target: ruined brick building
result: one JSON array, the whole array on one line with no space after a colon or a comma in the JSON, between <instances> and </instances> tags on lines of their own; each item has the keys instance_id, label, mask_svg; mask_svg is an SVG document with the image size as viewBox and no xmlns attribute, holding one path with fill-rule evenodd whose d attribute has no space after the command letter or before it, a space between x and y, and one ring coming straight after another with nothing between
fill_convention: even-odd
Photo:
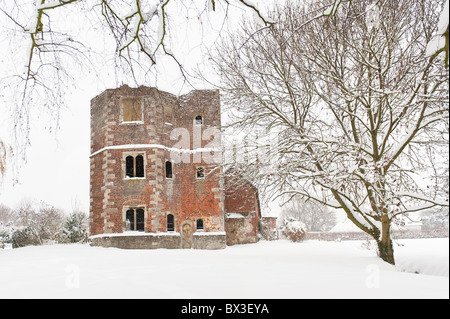
<instances>
[{"instance_id":1,"label":"ruined brick building","mask_svg":"<svg viewBox=\"0 0 450 319\"><path fill-rule=\"evenodd\" d=\"M221 147L220 135L213 135L221 126L221 116L219 92L214 90L199 90L180 97L148 87L133 88L123 86L117 89L109 89L91 100L90 209L91 245L124 248L184 248L219 249L231 244L256 242L260 213L257 191L248 183L234 183L239 177L224 177L220 153L210 151L210 145Z\"/></svg>"}]
</instances>

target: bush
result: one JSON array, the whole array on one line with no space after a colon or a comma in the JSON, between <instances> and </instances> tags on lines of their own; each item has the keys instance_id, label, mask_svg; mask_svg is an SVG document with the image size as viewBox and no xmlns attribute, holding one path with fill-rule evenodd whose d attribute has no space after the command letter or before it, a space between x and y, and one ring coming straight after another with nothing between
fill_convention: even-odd
<instances>
[{"instance_id":1,"label":"bush","mask_svg":"<svg viewBox=\"0 0 450 319\"><path fill-rule=\"evenodd\" d=\"M12 244L13 248L23 247L33 245L43 245L57 243L78 243L87 241L88 227L88 216L76 208L69 216L65 216L64 212L60 209L54 207L42 201L24 200L17 209L12 210L5 206L0 204L0 249L5 243Z\"/></svg>"},{"instance_id":2,"label":"bush","mask_svg":"<svg viewBox=\"0 0 450 319\"><path fill-rule=\"evenodd\" d=\"M39 239L33 231L31 227L10 225L5 225L0 222L0 242L7 243L12 243L13 248L17 248L32 245L40 245Z\"/></svg>"},{"instance_id":3,"label":"bush","mask_svg":"<svg viewBox=\"0 0 450 319\"><path fill-rule=\"evenodd\" d=\"M307 232L307 230L306 226L303 222L295 220L290 220L292 221L287 221L285 222L284 231L284 235L290 240L294 242L298 242L303 241Z\"/></svg>"},{"instance_id":4,"label":"bush","mask_svg":"<svg viewBox=\"0 0 450 319\"><path fill-rule=\"evenodd\" d=\"M74 243L82 242L86 240L87 230L87 219L86 215L82 212L73 212L65 221L64 227L62 232L67 242Z\"/></svg>"},{"instance_id":5,"label":"bush","mask_svg":"<svg viewBox=\"0 0 450 319\"><path fill-rule=\"evenodd\" d=\"M33 231L31 227L15 227L12 231L11 235L11 239L13 246L13 248L17 248L34 245L41 245L41 242L38 237Z\"/></svg>"},{"instance_id":6,"label":"bush","mask_svg":"<svg viewBox=\"0 0 450 319\"><path fill-rule=\"evenodd\" d=\"M0 249L4 249L5 247L5 243L10 242L11 242L11 227L3 225L2 221L1 223L0 221Z\"/></svg>"}]
</instances>

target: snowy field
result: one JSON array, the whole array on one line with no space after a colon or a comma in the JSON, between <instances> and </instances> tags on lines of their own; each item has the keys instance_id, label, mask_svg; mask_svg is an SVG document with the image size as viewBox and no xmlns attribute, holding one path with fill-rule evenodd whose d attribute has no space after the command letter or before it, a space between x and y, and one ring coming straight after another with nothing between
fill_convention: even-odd
<instances>
[{"instance_id":1,"label":"snowy field","mask_svg":"<svg viewBox=\"0 0 450 319\"><path fill-rule=\"evenodd\" d=\"M92 247L85 245L57 245L21 248L12 250L0 250L0 298L215 298L421 298L449 298L449 238L443 239L426 239L400 240L396 246L397 267L395 267L381 261L372 250L364 248L361 241L328 242L318 241L308 241L301 243L292 243L284 240L228 247L223 250L208 251L202 250L126 250Z\"/></svg>"}]
</instances>

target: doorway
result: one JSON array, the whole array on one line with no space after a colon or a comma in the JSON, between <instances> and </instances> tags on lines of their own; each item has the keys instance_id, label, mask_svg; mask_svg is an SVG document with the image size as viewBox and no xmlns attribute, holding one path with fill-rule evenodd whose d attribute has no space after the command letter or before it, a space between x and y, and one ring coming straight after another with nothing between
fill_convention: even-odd
<instances>
[{"instance_id":1,"label":"doorway","mask_svg":"<svg viewBox=\"0 0 450 319\"><path fill-rule=\"evenodd\" d=\"M183 224L181 230L181 248L192 248L192 226L188 223L187 222Z\"/></svg>"}]
</instances>

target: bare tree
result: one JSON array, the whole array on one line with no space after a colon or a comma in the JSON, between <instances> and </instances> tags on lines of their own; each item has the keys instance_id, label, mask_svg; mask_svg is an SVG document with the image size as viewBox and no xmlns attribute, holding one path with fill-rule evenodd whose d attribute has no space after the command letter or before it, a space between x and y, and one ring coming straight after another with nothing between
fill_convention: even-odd
<instances>
[{"instance_id":1,"label":"bare tree","mask_svg":"<svg viewBox=\"0 0 450 319\"><path fill-rule=\"evenodd\" d=\"M2 68L0 76L1 100L6 107L10 105L10 110L2 110L12 113L11 126L13 133L15 155L18 159L25 160L27 147L30 143L30 130L32 121L45 112L51 117L47 125L54 131L59 127L60 110L66 108L68 93L73 92L79 81L89 76L102 82L101 70L107 65L109 74L114 74L118 83L127 83L139 86L151 82L158 78L155 69L157 63L162 59L176 65L178 70L177 76L184 79L186 85L191 85L188 72L183 63L183 54L172 48L181 41L183 33L189 25L205 21L205 29L209 18L209 12L219 11L224 24L229 19L228 10L237 6L248 12L252 12L265 24L271 23L254 4L246 0L195 0L183 1L161 0L26 0L0 0L0 29ZM3 172L6 161L3 144L0 144L0 168ZM209 34L209 30L204 29L202 37Z\"/></svg>"},{"instance_id":2,"label":"bare tree","mask_svg":"<svg viewBox=\"0 0 450 319\"><path fill-rule=\"evenodd\" d=\"M441 14L438 24L437 30L435 34L427 46L427 56L433 57L442 53L446 54L445 55L445 64L448 69L449 65L449 0L446 0L443 8Z\"/></svg>"},{"instance_id":3,"label":"bare tree","mask_svg":"<svg viewBox=\"0 0 450 319\"><path fill-rule=\"evenodd\" d=\"M125 59L131 67L135 61L133 54L138 51L147 56L151 64L156 64L158 51L172 57L177 61L177 57L173 54L167 42L173 27L176 33L177 26L171 26L171 15L175 12L169 7L174 6L183 7L187 16L195 9L198 20L209 11L215 11L218 5L225 6L225 10L231 3L227 0L205 0L199 1L191 0L184 4L175 4L170 0L147 1L143 0L96 0L86 4L84 1L76 0L58 1L54 0L16 1L2 1L1 12L16 26L15 30L23 33L29 40L24 78L26 82L39 82L39 75L46 63L41 58L46 52L56 57L58 52L81 55L80 48L85 44L75 39L76 29L82 29L81 24L72 28L72 32L63 29L55 29L52 25L53 21L58 21L58 16L63 14L74 13L67 10L74 10L76 15L88 14L92 12L99 18L102 25L108 28L111 36L116 43L116 53L118 57ZM271 23L253 3L244 0L235 1L254 11L264 24ZM57 68L55 64L47 66ZM37 58L38 64L33 63Z\"/></svg>"},{"instance_id":4,"label":"bare tree","mask_svg":"<svg viewBox=\"0 0 450 319\"><path fill-rule=\"evenodd\" d=\"M2 23L0 29L8 40L3 41L4 55L16 57L10 72L6 70L6 61L2 60L3 73L0 79L0 86L3 91L2 98L13 106L14 115L12 128L19 145L16 149L15 155L24 159L26 155L22 144L26 145L30 143L30 122L33 117L32 110L47 110L52 119L52 127L59 128L59 110L66 105L66 92L72 90L77 78L86 77L79 70L91 73L97 73L99 68L112 59L114 71L118 83L132 81L138 85L148 82L145 75L149 74L161 56L169 57L179 68L182 77L189 83L189 75L180 58L182 54L174 52L171 47L172 35L179 33L182 27L174 22L178 16L186 16L186 20L205 20L208 12L224 10L224 23L229 17L229 8L239 4L255 15L262 25L261 30L265 29L277 21L268 19L259 7L247 0L192 0L186 1L156 0L152 2L145 0L92 0L88 1L74 0L28 0L24 1L10 0L0 0L0 14ZM293 35L310 22L326 17L331 18L340 13L342 8L351 5L352 0L330 0L323 3L316 3L305 13L306 19L292 30ZM429 55L437 55L445 51L448 65L448 16L443 15L438 31L434 38L434 44L429 46ZM6 160L0 149L0 163L3 168ZM108 45L98 48L100 42L112 43L112 47ZM373 0L377 4L383 4L383 0ZM140 77L140 73L144 73L144 78ZM93 42L91 34L95 34Z\"/></svg>"},{"instance_id":5,"label":"bare tree","mask_svg":"<svg viewBox=\"0 0 450 319\"><path fill-rule=\"evenodd\" d=\"M26 244L30 243L34 245L43 245L47 241L55 240L61 230L64 220L64 216L63 211L44 202L35 202L31 200L24 199L14 213L16 216L15 226L22 227L24 233L20 235L27 237Z\"/></svg>"},{"instance_id":6,"label":"bare tree","mask_svg":"<svg viewBox=\"0 0 450 319\"><path fill-rule=\"evenodd\" d=\"M262 188L275 190L284 195L297 196L316 201L330 207L343 209L354 224L376 240L381 258L390 263L395 263L390 232L391 224L397 217L406 213L437 206L448 206L448 191L439 191L439 182L429 176L438 171L443 172L442 164L448 156L448 72L442 55L426 56L426 49L436 31L441 5L439 1L362 1L341 2L338 12L324 19L310 18L311 6L300 7L291 3L276 9L270 17L278 23L259 32L251 23L245 22L240 31L223 42L210 58L222 81L220 88L225 93L224 101L236 115L235 123L254 129L261 127L279 134L277 165L260 165L255 156L246 171ZM315 0L313 6L321 4Z\"/></svg>"},{"instance_id":7,"label":"bare tree","mask_svg":"<svg viewBox=\"0 0 450 319\"><path fill-rule=\"evenodd\" d=\"M13 210L9 207L5 205L1 204L0 205L0 224L6 225L14 222L15 219L14 216Z\"/></svg>"}]
</instances>

